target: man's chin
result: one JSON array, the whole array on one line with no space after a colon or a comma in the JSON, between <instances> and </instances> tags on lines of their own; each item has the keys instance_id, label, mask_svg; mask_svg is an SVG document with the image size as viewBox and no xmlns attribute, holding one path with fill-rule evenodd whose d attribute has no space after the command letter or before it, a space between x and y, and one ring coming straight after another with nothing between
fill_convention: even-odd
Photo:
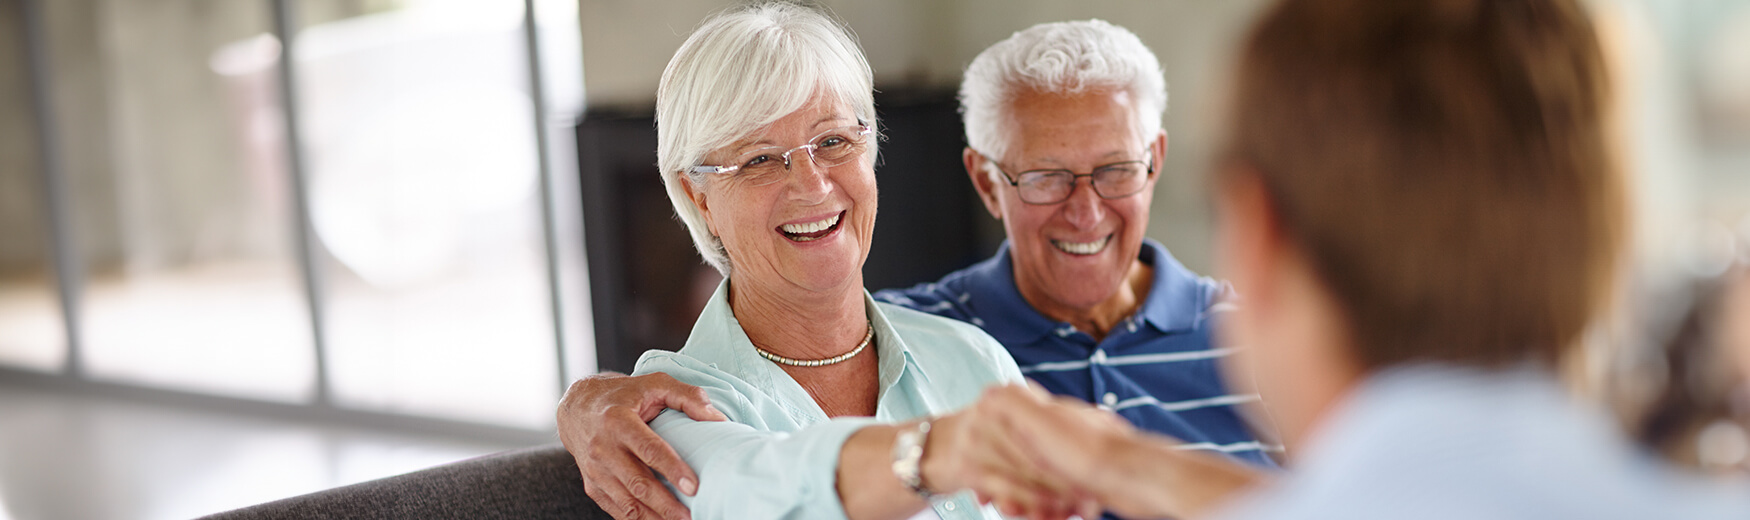
<instances>
[{"instance_id":1,"label":"man's chin","mask_svg":"<svg viewBox=\"0 0 1750 520\"><path fill-rule=\"evenodd\" d=\"M1083 276L1079 277L1060 278L1060 282L1052 284L1045 288L1048 296L1061 305L1071 308L1091 308L1113 297L1116 293L1122 278L1110 279Z\"/></svg>"}]
</instances>

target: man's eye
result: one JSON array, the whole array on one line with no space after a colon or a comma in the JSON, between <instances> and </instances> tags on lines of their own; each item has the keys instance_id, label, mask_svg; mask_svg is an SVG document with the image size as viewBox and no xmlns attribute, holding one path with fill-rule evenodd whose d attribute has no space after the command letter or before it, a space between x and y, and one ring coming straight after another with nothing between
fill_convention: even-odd
<instances>
[{"instance_id":1,"label":"man's eye","mask_svg":"<svg viewBox=\"0 0 1750 520\"><path fill-rule=\"evenodd\" d=\"M1143 167L1133 164L1122 164L1118 165L1109 165L1101 168L1094 173L1104 176L1126 176L1133 175L1142 171Z\"/></svg>"},{"instance_id":2,"label":"man's eye","mask_svg":"<svg viewBox=\"0 0 1750 520\"><path fill-rule=\"evenodd\" d=\"M1063 182L1065 175L1054 173L1036 173L1032 174L1023 175L1019 182L1024 184L1039 185L1048 185L1057 184Z\"/></svg>"}]
</instances>

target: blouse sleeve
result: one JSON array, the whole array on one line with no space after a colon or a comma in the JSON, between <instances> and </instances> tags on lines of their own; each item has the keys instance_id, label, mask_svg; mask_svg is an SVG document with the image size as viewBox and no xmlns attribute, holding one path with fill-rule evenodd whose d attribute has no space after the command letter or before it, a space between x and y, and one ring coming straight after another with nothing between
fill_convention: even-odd
<instances>
[{"instance_id":1,"label":"blouse sleeve","mask_svg":"<svg viewBox=\"0 0 1750 520\"><path fill-rule=\"evenodd\" d=\"M653 371L668 373L679 381L704 388L714 406L731 419L725 422L696 421L676 410L666 410L649 424L699 476L699 491L692 498L676 492L676 497L691 510L694 519L773 518L841 519L846 517L836 486L840 452L851 433L879 422L870 417L838 418L808 426L793 432L765 431L761 411L735 388L740 382L670 359L640 367L640 372Z\"/></svg>"}]
</instances>

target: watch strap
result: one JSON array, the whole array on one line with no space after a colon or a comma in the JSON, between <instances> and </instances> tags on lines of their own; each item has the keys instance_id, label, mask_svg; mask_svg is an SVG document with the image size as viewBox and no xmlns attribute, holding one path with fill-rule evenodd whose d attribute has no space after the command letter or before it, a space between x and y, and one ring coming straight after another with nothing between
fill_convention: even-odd
<instances>
[{"instance_id":1,"label":"watch strap","mask_svg":"<svg viewBox=\"0 0 1750 520\"><path fill-rule=\"evenodd\" d=\"M902 484L926 500L932 498L935 494L929 491L923 483L921 468L923 454L931 426L931 420L925 420L912 427L902 428L896 435L892 451L892 467L894 474Z\"/></svg>"}]
</instances>

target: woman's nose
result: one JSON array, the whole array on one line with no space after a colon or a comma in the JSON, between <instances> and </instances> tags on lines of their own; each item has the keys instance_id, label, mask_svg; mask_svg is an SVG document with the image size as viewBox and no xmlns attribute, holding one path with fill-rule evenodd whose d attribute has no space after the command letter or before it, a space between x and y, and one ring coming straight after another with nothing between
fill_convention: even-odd
<instances>
[{"instance_id":1,"label":"woman's nose","mask_svg":"<svg viewBox=\"0 0 1750 520\"><path fill-rule=\"evenodd\" d=\"M830 170L815 163L811 155L806 153L799 153L792 156L788 165L788 179L791 186L791 193L794 197L807 200L816 201L831 191L831 182L828 176Z\"/></svg>"}]
</instances>

